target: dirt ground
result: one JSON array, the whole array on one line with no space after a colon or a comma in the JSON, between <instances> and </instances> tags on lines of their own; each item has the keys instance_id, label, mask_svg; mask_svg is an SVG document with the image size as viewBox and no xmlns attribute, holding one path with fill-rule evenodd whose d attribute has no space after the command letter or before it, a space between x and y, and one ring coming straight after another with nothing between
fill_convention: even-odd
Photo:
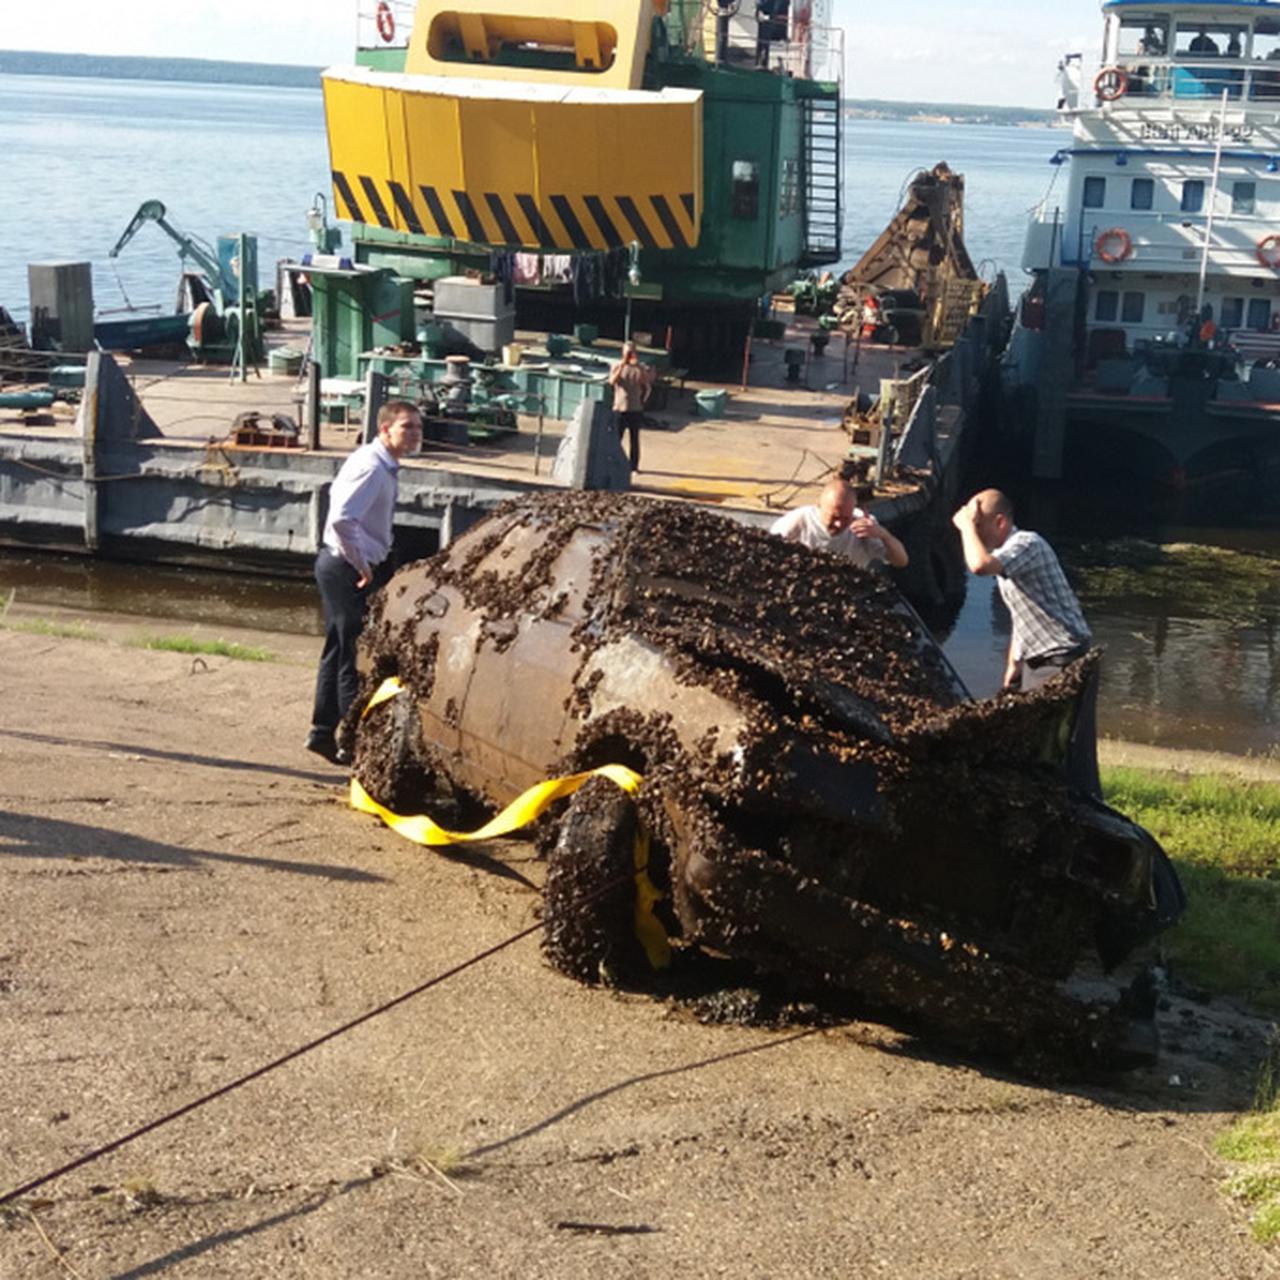
<instances>
[{"instance_id":1,"label":"dirt ground","mask_svg":"<svg viewBox=\"0 0 1280 1280\"><path fill-rule=\"evenodd\" d=\"M1225 1006L1173 1000L1161 1016L1168 1048L1158 1067L1114 1079L1049 1085L1019 1078L996 1063L960 1060L901 1030L868 1019L816 1030L704 1026L662 1000L580 987L547 968L532 936L263 1078L37 1191L21 1211L0 1211L0 1277L675 1277L906 1276L940 1280L1240 1279L1280 1275L1280 1258L1249 1241L1243 1213L1222 1196L1213 1138L1247 1102L1263 1024ZM0 880L0 1185L11 1188L169 1111L450 968L534 922L542 865L522 841L452 858L421 849L346 807L343 775L304 752L316 640L222 633L282 655L270 665L145 651L125 644L140 624L95 622L101 643L1 630Z\"/></svg>"}]
</instances>

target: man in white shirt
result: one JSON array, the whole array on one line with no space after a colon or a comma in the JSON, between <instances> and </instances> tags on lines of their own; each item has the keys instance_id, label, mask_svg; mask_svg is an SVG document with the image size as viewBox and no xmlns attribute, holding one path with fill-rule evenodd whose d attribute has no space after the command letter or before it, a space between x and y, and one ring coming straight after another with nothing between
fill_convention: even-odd
<instances>
[{"instance_id":1,"label":"man in white shirt","mask_svg":"<svg viewBox=\"0 0 1280 1280\"><path fill-rule=\"evenodd\" d=\"M824 488L817 503L790 511L772 525L769 532L813 549L841 555L863 569L878 559L897 569L906 567L909 555L902 543L875 519L856 506L856 497L852 486L844 479L834 478Z\"/></svg>"},{"instance_id":2,"label":"man in white shirt","mask_svg":"<svg viewBox=\"0 0 1280 1280\"><path fill-rule=\"evenodd\" d=\"M363 627L366 598L389 578L393 520L400 458L420 449L423 427L418 409L406 400L387 401L378 414L378 438L354 450L344 463L331 487L329 513L314 570L325 616L325 638L318 672L311 728L305 747L334 763L347 764L350 755L336 744L335 732L357 694L356 644Z\"/></svg>"}]
</instances>

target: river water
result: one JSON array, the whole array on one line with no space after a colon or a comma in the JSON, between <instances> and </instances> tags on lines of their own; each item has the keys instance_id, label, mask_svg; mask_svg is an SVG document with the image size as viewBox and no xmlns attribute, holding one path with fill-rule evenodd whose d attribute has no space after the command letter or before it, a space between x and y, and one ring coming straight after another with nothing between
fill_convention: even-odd
<instances>
[{"instance_id":1,"label":"river water","mask_svg":"<svg viewBox=\"0 0 1280 1280\"><path fill-rule=\"evenodd\" d=\"M327 192L327 160L320 93L306 90L0 75L0 153L23 182L0 183L0 304L26 318L26 262L73 259L93 262L97 306L105 310L146 303L172 307L179 267L175 246L154 226L145 226L116 261L106 255L142 200L160 198L181 228L211 241L219 234L246 231L258 234L265 285L275 259L307 251L304 214L314 192ZM1269 530L1097 526L1059 514L1026 522L1051 533L1076 583L1097 639L1107 649L1099 716L1102 733L1144 742L1240 752L1273 752L1280 734L1280 537ZM943 160L967 178L966 241L985 275L1004 268L1016 290L1025 213L1042 197L1055 171L1047 163L1064 136L1054 129L936 125L857 120L846 125L846 263L856 260L895 212L912 173ZM25 603L319 634L314 592L305 583L99 565L53 557L0 553L0 600L12 590ZM945 636L946 651L976 694L994 692L1002 666L1008 626L989 580L970 580L962 609Z\"/></svg>"}]
</instances>

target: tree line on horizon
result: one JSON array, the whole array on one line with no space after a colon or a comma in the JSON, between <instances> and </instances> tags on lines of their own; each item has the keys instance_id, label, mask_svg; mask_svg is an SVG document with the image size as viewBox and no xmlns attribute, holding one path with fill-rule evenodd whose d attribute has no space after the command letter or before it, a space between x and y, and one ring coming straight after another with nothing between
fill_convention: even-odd
<instances>
[{"instance_id":1,"label":"tree line on horizon","mask_svg":"<svg viewBox=\"0 0 1280 1280\"><path fill-rule=\"evenodd\" d=\"M0 74L23 74L210 83L299 88L319 88L322 67L206 59L0 50ZM907 120L920 116L945 117L957 123L1021 124L1053 121L1056 113L1050 109L874 99L845 99L842 105L849 114L871 118Z\"/></svg>"}]
</instances>

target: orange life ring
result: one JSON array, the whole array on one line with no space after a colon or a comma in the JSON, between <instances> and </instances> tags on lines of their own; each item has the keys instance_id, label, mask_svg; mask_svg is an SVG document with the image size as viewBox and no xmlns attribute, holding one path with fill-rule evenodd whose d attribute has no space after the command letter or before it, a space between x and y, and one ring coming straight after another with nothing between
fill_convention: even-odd
<instances>
[{"instance_id":1,"label":"orange life ring","mask_svg":"<svg viewBox=\"0 0 1280 1280\"><path fill-rule=\"evenodd\" d=\"M386 43L390 43L395 39L396 26L394 14L387 0L379 0L376 10L376 26L381 39Z\"/></svg>"},{"instance_id":2,"label":"orange life ring","mask_svg":"<svg viewBox=\"0 0 1280 1280\"><path fill-rule=\"evenodd\" d=\"M1256 248L1256 255L1261 265L1270 269L1280 269L1280 234L1271 234L1258 241Z\"/></svg>"},{"instance_id":3,"label":"orange life ring","mask_svg":"<svg viewBox=\"0 0 1280 1280\"><path fill-rule=\"evenodd\" d=\"M1114 227L1099 234L1095 242L1095 249L1100 259L1105 263L1112 264L1126 260L1132 254L1132 239L1123 228Z\"/></svg>"},{"instance_id":4,"label":"orange life ring","mask_svg":"<svg viewBox=\"0 0 1280 1280\"><path fill-rule=\"evenodd\" d=\"M1122 97L1127 90L1129 81L1128 73L1121 67L1106 67L1098 72L1093 83L1094 91L1099 100L1107 102L1115 101Z\"/></svg>"}]
</instances>

